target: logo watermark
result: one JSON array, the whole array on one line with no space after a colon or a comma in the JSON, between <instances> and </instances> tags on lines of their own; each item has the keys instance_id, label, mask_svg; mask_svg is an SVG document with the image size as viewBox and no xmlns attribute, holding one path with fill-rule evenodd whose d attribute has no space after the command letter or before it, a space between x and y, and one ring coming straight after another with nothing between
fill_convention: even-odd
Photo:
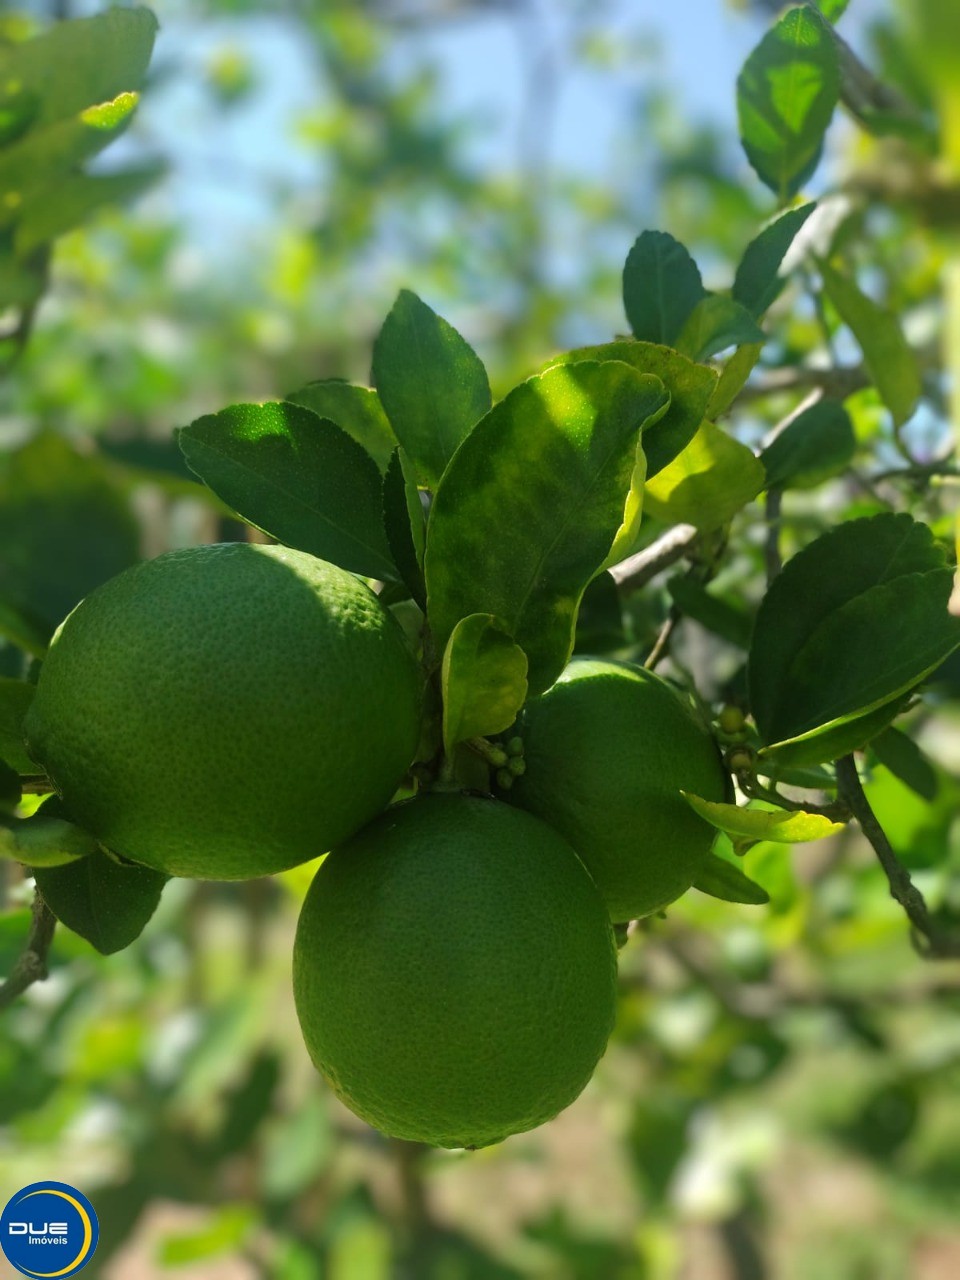
<instances>
[{"instance_id":1,"label":"logo watermark","mask_svg":"<svg viewBox=\"0 0 960 1280\"><path fill-rule=\"evenodd\" d=\"M90 1201L73 1186L56 1182L40 1182L25 1187L10 1199L0 1216L0 1245L6 1258L21 1274L41 1280L65 1280L81 1271L93 1257L98 1242L99 1228L96 1214Z\"/></svg>"}]
</instances>

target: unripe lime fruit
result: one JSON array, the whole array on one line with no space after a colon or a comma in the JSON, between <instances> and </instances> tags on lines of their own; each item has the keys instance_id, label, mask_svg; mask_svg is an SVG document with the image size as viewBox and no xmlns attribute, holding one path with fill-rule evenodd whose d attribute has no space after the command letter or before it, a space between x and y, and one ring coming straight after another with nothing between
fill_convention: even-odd
<instances>
[{"instance_id":1,"label":"unripe lime fruit","mask_svg":"<svg viewBox=\"0 0 960 1280\"><path fill-rule=\"evenodd\" d=\"M616 962L612 929L595 885L574 851L547 825L494 799L449 793L425 796L387 811L323 862L305 901L295 941L293 972L297 1011L310 1056L341 1099L358 1115L387 1134L446 1147L482 1147L551 1119L581 1093L603 1051L614 1022Z\"/></svg>"},{"instance_id":2,"label":"unripe lime fruit","mask_svg":"<svg viewBox=\"0 0 960 1280\"><path fill-rule=\"evenodd\" d=\"M92 593L69 615L54 637L25 726L29 752L53 779L73 818L111 850L170 874L215 879L243 878L277 872L325 852L383 809L414 754L418 736L420 684L416 665L399 628L369 589L352 575L308 555L281 547L222 543L170 553L127 570Z\"/></svg>"},{"instance_id":3,"label":"unripe lime fruit","mask_svg":"<svg viewBox=\"0 0 960 1280\"><path fill-rule=\"evenodd\" d=\"M739 734L743 731L746 722L742 709L732 704L728 704L721 710L718 721L720 729L726 734L731 735Z\"/></svg>"},{"instance_id":4,"label":"unripe lime fruit","mask_svg":"<svg viewBox=\"0 0 960 1280\"><path fill-rule=\"evenodd\" d=\"M692 810L679 792L685 790L717 802L727 798L727 780L715 741L675 691L656 674L626 663L576 658L550 690L527 704L520 722L527 771L515 780L508 799L552 824L579 853L603 895L613 920L628 920L658 911L689 889L709 852L716 832Z\"/></svg>"}]
</instances>

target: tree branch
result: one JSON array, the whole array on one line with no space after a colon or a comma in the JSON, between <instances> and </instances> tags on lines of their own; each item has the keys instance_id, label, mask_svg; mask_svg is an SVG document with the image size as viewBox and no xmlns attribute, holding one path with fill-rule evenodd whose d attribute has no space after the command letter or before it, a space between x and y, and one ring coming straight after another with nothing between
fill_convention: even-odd
<instances>
[{"instance_id":1,"label":"tree branch","mask_svg":"<svg viewBox=\"0 0 960 1280\"><path fill-rule=\"evenodd\" d=\"M43 899L39 889L35 889L31 926L23 949L6 981L0 987L0 1010L5 1009L35 982L44 980L48 976L47 959L57 923L56 918Z\"/></svg>"},{"instance_id":2,"label":"tree branch","mask_svg":"<svg viewBox=\"0 0 960 1280\"><path fill-rule=\"evenodd\" d=\"M615 565L609 571L614 580L623 591L634 591L645 585L661 572L681 559L692 550L698 535L697 529L691 524L678 524L667 531L649 546Z\"/></svg>"},{"instance_id":3,"label":"tree branch","mask_svg":"<svg viewBox=\"0 0 960 1280\"><path fill-rule=\"evenodd\" d=\"M912 927L914 944L919 953L928 958L945 958L960 957L960 934L944 931L932 916L923 896L913 883L909 872L899 861L863 790L854 757L851 753L835 762L840 794L857 820L863 834L874 850L888 881L891 895L903 908Z\"/></svg>"}]
</instances>

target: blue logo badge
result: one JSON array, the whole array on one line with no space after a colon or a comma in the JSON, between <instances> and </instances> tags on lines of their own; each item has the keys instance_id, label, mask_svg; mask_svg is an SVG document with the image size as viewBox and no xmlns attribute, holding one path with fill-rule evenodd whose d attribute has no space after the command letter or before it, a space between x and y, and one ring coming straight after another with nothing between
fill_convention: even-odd
<instances>
[{"instance_id":1,"label":"blue logo badge","mask_svg":"<svg viewBox=\"0 0 960 1280\"><path fill-rule=\"evenodd\" d=\"M83 1194L71 1186L56 1182L40 1182L25 1187L11 1198L0 1217L0 1245L8 1261L23 1275L48 1280L53 1277L64 1280L82 1270L92 1258L97 1247L99 1234L98 1220L92 1204Z\"/></svg>"}]
</instances>

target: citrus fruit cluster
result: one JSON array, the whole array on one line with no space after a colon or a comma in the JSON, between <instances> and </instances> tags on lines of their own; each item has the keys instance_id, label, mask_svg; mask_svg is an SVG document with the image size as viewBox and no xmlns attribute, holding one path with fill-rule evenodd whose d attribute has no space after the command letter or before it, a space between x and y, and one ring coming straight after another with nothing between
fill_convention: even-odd
<instances>
[{"instance_id":1,"label":"citrus fruit cluster","mask_svg":"<svg viewBox=\"0 0 960 1280\"><path fill-rule=\"evenodd\" d=\"M680 789L722 800L727 785L715 742L673 690L655 675L621 662L575 660L552 689L528 702L501 745L485 742L489 755L511 759L501 797L470 790L446 769L414 796L410 770L421 740L423 675L400 626L372 591L349 572L278 545L225 544L169 553L113 578L76 607L54 637L25 726L29 751L53 781L71 818L93 833L107 852L173 875L225 879L271 874L328 852L306 897L294 943L293 978L298 1017L313 1061L348 1107L387 1134L448 1147L481 1147L549 1120L581 1093L603 1052L615 1018L616 958L613 924L658 910L688 889L709 852L713 831L685 805Z\"/></svg>"}]
</instances>

